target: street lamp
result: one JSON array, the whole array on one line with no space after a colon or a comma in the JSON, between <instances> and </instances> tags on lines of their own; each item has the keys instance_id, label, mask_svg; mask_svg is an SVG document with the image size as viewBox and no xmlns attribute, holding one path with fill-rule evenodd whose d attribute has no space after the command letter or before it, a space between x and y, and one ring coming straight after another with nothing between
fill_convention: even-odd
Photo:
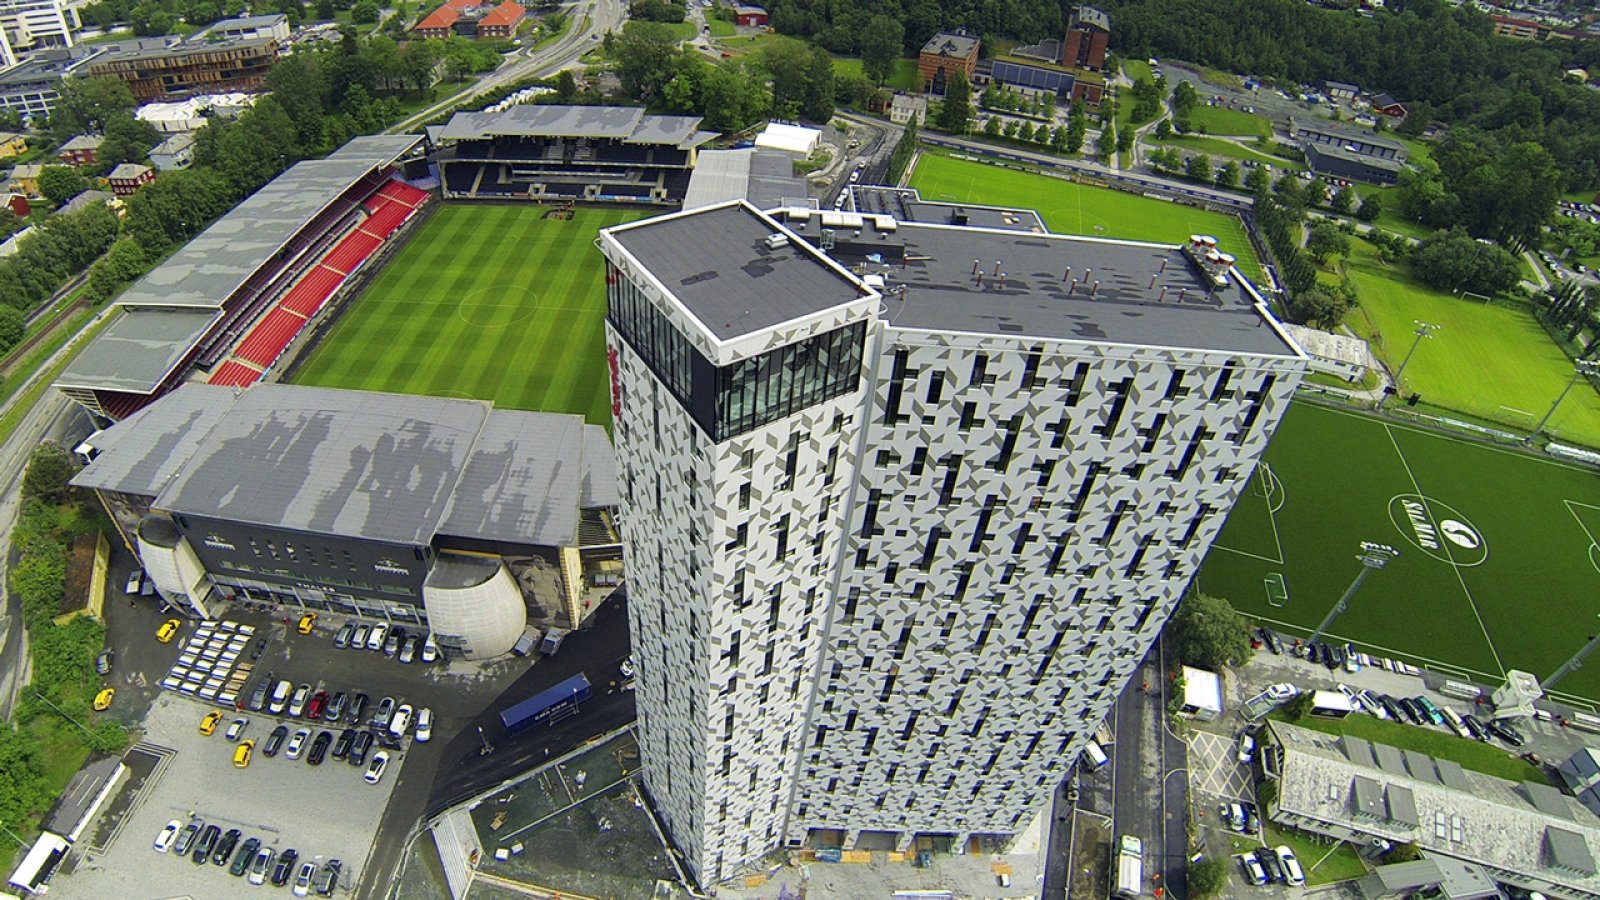
<instances>
[{"instance_id":1,"label":"street lamp","mask_svg":"<svg viewBox=\"0 0 1600 900\"><path fill-rule=\"evenodd\" d=\"M1600 635L1591 635L1585 645L1576 652L1559 668L1540 683L1540 688L1547 692L1553 688L1555 684L1572 671L1581 668L1584 659L1600 646Z\"/></svg>"},{"instance_id":2,"label":"street lamp","mask_svg":"<svg viewBox=\"0 0 1600 900\"><path fill-rule=\"evenodd\" d=\"M1422 322L1418 320L1413 320L1417 327L1414 332L1416 338L1408 351L1394 377L1393 392L1398 393L1401 389L1403 374L1423 338L1430 337L1432 332L1442 328L1440 325ZM1390 394L1387 391L1380 396L1376 409L1382 409Z\"/></svg>"},{"instance_id":3,"label":"street lamp","mask_svg":"<svg viewBox=\"0 0 1600 900\"><path fill-rule=\"evenodd\" d=\"M1345 592L1307 640L1307 644L1315 642L1331 627L1333 623L1345 610L1349 601L1366 578L1375 570L1384 568L1389 561L1398 556L1398 550L1388 545L1362 541L1359 546L1361 551L1356 558L1362 563L1362 568Z\"/></svg>"},{"instance_id":4,"label":"street lamp","mask_svg":"<svg viewBox=\"0 0 1600 900\"><path fill-rule=\"evenodd\" d=\"M1553 416L1580 376L1600 374L1600 362L1592 360L1580 360L1575 363L1573 373L1567 384L1544 416L1525 439L1524 443L1531 445Z\"/></svg>"}]
</instances>

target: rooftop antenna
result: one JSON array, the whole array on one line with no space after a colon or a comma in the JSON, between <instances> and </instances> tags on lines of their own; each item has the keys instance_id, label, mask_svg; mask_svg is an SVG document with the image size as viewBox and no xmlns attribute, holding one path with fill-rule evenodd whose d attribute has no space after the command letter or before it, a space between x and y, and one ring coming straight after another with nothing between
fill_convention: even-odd
<instances>
[{"instance_id":1,"label":"rooftop antenna","mask_svg":"<svg viewBox=\"0 0 1600 900\"><path fill-rule=\"evenodd\" d=\"M746 309L738 316L729 321L725 322L725 329L731 329L735 323L739 322L744 318L751 314L751 310Z\"/></svg>"}]
</instances>

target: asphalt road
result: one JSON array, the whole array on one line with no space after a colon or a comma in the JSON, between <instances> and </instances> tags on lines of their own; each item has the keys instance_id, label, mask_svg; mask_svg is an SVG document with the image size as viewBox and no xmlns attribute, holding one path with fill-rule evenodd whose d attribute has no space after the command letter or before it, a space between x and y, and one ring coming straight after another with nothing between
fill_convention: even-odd
<instances>
[{"instance_id":1,"label":"asphalt road","mask_svg":"<svg viewBox=\"0 0 1600 900\"><path fill-rule=\"evenodd\" d=\"M1185 897L1187 793L1185 744L1167 728L1167 683L1159 645L1143 660L1117 704L1114 753L1113 835L1133 834L1145 843L1146 887L1163 886L1167 898L1181 900Z\"/></svg>"}]
</instances>

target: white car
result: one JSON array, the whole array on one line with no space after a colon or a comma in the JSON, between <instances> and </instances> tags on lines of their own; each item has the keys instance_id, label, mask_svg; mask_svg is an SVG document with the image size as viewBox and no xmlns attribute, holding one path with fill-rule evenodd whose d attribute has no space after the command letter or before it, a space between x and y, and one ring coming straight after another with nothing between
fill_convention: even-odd
<instances>
[{"instance_id":1,"label":"white car","mask_svg":"<svg viewBox=\"0 0 1600 900\"><path fill-rule=\"evenodd\" d=\"M389 630L387 623L376 623L369 634L366 643L366 649L373 651L381 650L384 646Z\"/></svg>"},{"instance_id":2,"label":"white car","mask_svg":"<svg viewBox=\"0 0 1600 900\"><path fill-rule=\"evenodd\" d=\"M1238 858L1246 879L1251 885L1260 886L1268 884L1269 880L1265 870L1261 863L1256 857L1254 853L1239 854Z\"/></svg>"},{"instance_id":3,"label":"white car","mask_svg":"<svg viewBox=\"0 0 1600 900\"><path fill-rule=\"evenodd\" d=\"M1256 748L1256 741L1250 734L1242 734L1239 741L1238 760L1241 764L1249 764L1253 759Z\"/></svg>"},{"instance_id":4,"label":"white car","mask_svg":"<svg viewBox=\"0 0 1600 900\"><path fill-rule=\"evenodd\" d=\"M403 703L396 710L388 726L389 731L397 737L403 737L409 727L414 711L413 707L407 703Z\"/></svg>"},{"instance_id":5,"label":"white car","mask_svg":"<svg viewBox=\"0 0 1600 900\"><path fill-rule=\"evenodd\" d=\"M302 728L295 732L291 738L285 750L285 758L292 760L298 760L304 749L305 744L311 733L309 729Z\"/></svg>"},{"instance_id":6,"label":"white car","mask_svg":"<svg viewBox=\"0 0 1600 900\"><path fill-rule=\"evenodd\" d=\"M175 841L182 827L183 823L179 820L173 820L168 822L153 843L154 850L161 853L167 853Z\"/></svg>"},{"instance_id":7,"label":"white car","mask_svg":"<svg viewBox=\"0 0 1600 900\"><path fill-rule=\"evenodd\" d=\"M431 738L432 715L431 708L422 708L417 714L415 733L415 740L419 742L428 742Z\"/></svg>"},{"instance_id":8,"label":"white car","mask_svg":"<svg viewBox=\"0 0 1600 900\"><path fill-rule=\"evenodd\" d=\"M390 757L388 751L380 750L373 757L369 764L364 777L367 783L376 784L380 781L387 767Z\"/></svg>"},{"instance_id":9,"label":"white car","mask_svg":"<svg viewBox=\"0 0 1600 900\"><path fill-rule=\"evenodd\" d=\"M1275 848L1274 852L1287 884L1293 886L1302 886L1305 882L1304 873L1297 859L1290 848L1284 844Z\"/></svg>"},{"instance_id":10,"label":"white car","mask_svg":"<svg viewBox=\"0 0 1600 900\"><path fill-rule=\"evenodd\" d=\"M298 717L302 716L307 702L311 693L311 686L308 684L301 684L295 692L289 705L288 711L291 716Z\"/></svg>"},{"instance_id":11,"label":"white car","mask_svg":"<svg viewBox=\"0 0 1600 900\"><path fill-rule=\"evenodd\" d=\"M292 891L294 896L304 897L308 896L312 883L317 871L317 865L313 862L305 862L301 866L295 879Z\"/></svg>"},{"instance_id":12,"label":"white car","mask_svg":"<svg viewBox=\"0 0 1600 900\"><path fill-rule=\"evenodd\" d=\"M142 587L143 575L142 570L137 569L130 574L125 586L125 594L130 595L136 595L140 593Z\"/></svg>"},{"instance_id":13,"label":"white car","mask_svg":"<svg viewBox=\"0 0 1600 900\"><path fill-rule=\"evenodd\" d=\"M1381 719L1388 719L1388 714L1372 691L1363 689L1357 693L1356 698L1362 707L1370 714Z\"/></svg>"},{"instance_id":14,"label":"white car","mask_svg":"<svg viewBox=\"0 0 1600 900\"><path fill-rule=\"evenodd\" d=\"M1298 688L1289 683L1275 683L1267 687L1264 692L1270 699L1280 702L1286 702L1295 698L1300 693Z\"/></svg>"},{"instance_id":15,"label":"white car","mask_svg":"<svg viewBox=\"0 0 1600 900\"><path fill-rule=\"evenodd\" d=\"M636 674L636 669L633 657L630 655L623 660L619 667L620 673L624 679L632 679Z\"/></svg>"},{"instance_id":16,"label":"white car","mask_svg":"<svg viewBox=\"0 0 1600 900\"><path fill-rule=\"evenodd\" d=\"M248 726L249 722L249 717L238 717L232 721L225 733L225 739L229 742L237 742Z\"/></svg>"},{"instance_id":17,"label":"white car","mask_svg":"<svg viewBox=\"0 0 1600 900\"><path fill-rule=\"evenodd\" d=\"M439 655L438 646L431 631L426 637L423 643L421 651L421 661L424 663L433 663L438 659Z\"/></svg>"}]
</instances>

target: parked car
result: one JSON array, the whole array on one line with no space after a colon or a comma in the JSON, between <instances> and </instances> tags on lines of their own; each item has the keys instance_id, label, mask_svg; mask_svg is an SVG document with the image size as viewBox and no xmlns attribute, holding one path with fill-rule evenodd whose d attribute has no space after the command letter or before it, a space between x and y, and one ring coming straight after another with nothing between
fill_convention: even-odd
<instances>
[{"instance_id":1,"label":"parked car","mask_svg":"<svg viewBox=\"0 0 1600 900\"><path fill-rule=\"evenodd\" d=\"M231 828L223 835L211 857L212 864L219 866L227 866L242 836L242 830L235 828Z\"/></svg>"},{"instance_id":2,"label":"parked car","mask_svg":"<svg viewBox=\"0 0 1600 900\"><path fill-rule=\"evenodd\" d=\"M1469 713L1461 716L1463 723L1471 734L1477 740L1485 742L1491 740L1491 734L1485 723L1474 715Z\"/></svg>"},{"instance_id":3,"label":"parked car","mask_svg":"<svg viewBox=\"0 0 1600 900\"><path fill-rule=\"evenodd\" d=\"M159 628L157 634L158 641L162 643L169 643L174 638L181 627L181 621L178 619L168 619Z\"/></svg>"},{"instance_id":4,"label":"parked car","mask_svg":"<svg viewBox=\"0 0 1600 900\"><path fill-rule=\"evenodd\" d=\"M1364 710L1375 717L1381 719L1385 719L1389 717L1387 712L1379 702L1375 694L1370 690L1364 689L1356 693L1356 699Z\"/></svg>"},{"instance_id":5,"label":"parked car","mask_svg":"<svg viewBox=\"0 0 1600 900\"><path fill-rule=\"evenodd\" d=\"M255 740L246 740L239 743L234 754L233 761L233 765L237 768L246 768L250 763L255 745Z\"/></svg>"},{"instance_id":6,"label":"parked car","mask_svg":"<svg viewBox=\"0 0 1600 900\"><path fill-rule=\"evenodd\" d=\"M270 733L263 746L262 751L265 756L272 757L276 755L288 736L289 730L287 725L280 724Z\"/></svg>"},{"instance_id":7,"label":"parked car","mask_svg":"<svg viewBox=\"0 0 1600 900\"><path fill-rule=\"evenodd\" d=\"M389 726L395 707L395 701L391 698L385 697L380 702L372 718L371 724L375 728L385 729Z\"/></svg>"},{"instance_id":8,"label":"parked car","mask_svg":"<svg viewBox=\"0 0 1600 900\"><path fill-rule=\"evenodd\" d=\"M1261 864L1269 883L1284 881L1283 873L1275 855L1269 852L1264 848L1252 851Z\"/></svg>"},{"instance_id":9,"label":"parked car","mask_svg":"<svg viewBox=\"0 0 1600 900\"><path fill-rule=\"evenodd\" d=\"M436 662L439 657L439 652L437 644L431 631L423 642L421 652L421 661L426 664L430 664Z\"/></svg>"},{"instance_id":10,"label":"parked car","mask_svg":"<svg viewBox=\"0 0 1600 900\"><path fill-rule=\"evenodd\" d=\"M269 673L266 677L259 681L251 694L247 704L248 708L254 712L260 712L265 708L274 682L273 676Z\"/></svg>"},{"instance_id":11,"label":"parked car","mask_svg":"<svg viewBox=\"0 0 1600 900\"><path fill-rule=\"evenodd\" d=\"M374 734L370 731L362 730L357 732L347 760L352 766L360 767L366 763L367 755L374 741Z\"/></svg>"},{"instance_id":12,"label":"parked car","mask_svg":"<svg viewBox=\"0 0 1600 900\"><path fill-rule=\"evenodd\" d=\"M323 718L331 723L340 721L349 698L345 692L341 691L336 693L328 703L323 714Z\"/></svg>"},{"instance_id":13,"label":"parked car","mask_svg":"<svg viewBox=\"0 0 1600 900\"><path fill-rule=\"evenodd\" d=\"M1219 815L1231 830L1243 833L1245 825L1244 810L1239 803L1221 803L1219 807Z\"/></svg>"},{"instance_id":14,"label":"parked car","mask_svg":"<svg viewBox=\"0 0 1600 900\"><path fill-rule=\"evenodd\" d=\"M1285 845L1280 845L1273 851L1284 876L1285 883L1292 886L1303 886L1305 882L1304 872L1297 859L1289 847Z\"/></svg>"},{"instance_id":15,"label":"parked car","mask_svg":"<svg viewBox=\"0 0 1600 900\"><path fill-rule=\"evenodd\" d=\"M364 623L355 624L355 627L346 646L351 649L363 649L370 633L371 625Z\"/></svg>"},{"instance_id":16,"label":"parked car","mask_svg":"<svg viewBox=\"0 0 1600 900\"><path fill-rule=\"evenodd\" d=\"M224 714L219 710L214 710L207 713L203 718L199 727L199 731L202 735L207 736L213 735Z\"/></svg>"},{"instance_id":17,"label":"parked car","mask_svg":"<svg viewBox=\"0 0 1600 900\"><path fill-rule=\"evenodd\" d=\"M373 651L381 650L384 647L389 627L386 623L375 623L372 627L365 645L366 649Z\"/></svg>"},{"instance_id":18,"label":"parked car","mask_svg":"<svg viewBox=\"0 0 1600 900\"><path fill-rule=\"evenodd\" d=\"M1407 697L1405 698L1400 698L1399 701L1407 719L1413 724L1420 725L1424 723L1427 719L1425 712L1415 699Z\"/></svg>"},{"instance_id":19,"label":"parked car","mask_svg":"<svg viewBox=\"0 0 1600 900\"><path fill-rule=\"evenodd\" d=\"M390 757L388 751L381 750L374 754L371 762L368 766L364 777L368 784L378 784L386 770Z\"/></svg>"},{"instance_id":20,"label":"parked car","mask_svg":"<svg viewBox=\"0 0 1600 900\"><path fill-rule=\"evenodd\" d=\"M416 636L410 636L405 639L401 645L398 658L400 663L407 664L412 663L416 657L419 648L421 643L421 638Z\"/></svg>"},{"instance_id":21,"label":"parked car","mask_svg":"<svg viewBox=\"0 0 1600 900\"><path fill-rule=\"evenodd\" d=\"M1401 708L1400 703L1393 697L1387 694L1383 694L1378 697L1380 703L1393 721L1400 722L1404 719L1405 715Z\"/></svg>"},{"instance_id":22,"label":"parked car","mask_svg":"<svg viewBox=\"0 0 1600 900\"><path fill-rule=\"evenodd\" d=\"M342 731L332 748L331 755L333 759L339 760L347 757L354 742L356 734L356 730L347 728Z\"/></svg>"},{"instance_id":23,"label":"parked car","mask_svg":"<svg viewBox=\"0 0 1600 900\"><path fill-rule=\"evenodd\" d=\"M1423 715L1428 721L1437 726L1441 726L1446 723L1442 714L1434 704L1426 697L1420 695L1414 698L1415 701L1422 711Z\"/></svg>"},{"instance_id":24,"label":"parked car","mask_svg":"<svg viewBox=\"0 0 1600 900\"><path fill-rule=\"evenodd\" d=\"M1352 645L1347 643L1343 648L1345 670L1350 673L1355 673L1360 671L1362 667L1360 660L1360 654Z\"/></svg>"},{"instance_id":25,"label":"parked car","mask_svg":"<svg viewBox=\"0 0 1600 900\"><path fill-rule=\"evenodd\" d=\"M1261 886L1268 883L1266 873L1260 862L1252 852L1238 854L1238 858L1245 880L1252 885Z\"/></svg>"},{"instance_id":26,"label":"parked car","mask_svg":"<svg viewBox=\"0 0 1600 900\"><path fill-rule=\"evenodd\" d=\"M1260 823L1256 807L1253 803L1246 802L1240 804L1244 815L1244 833L1251 834L1255 834L1259 833L1260 827Z\"/></svg>"},{"instance_id":27,"label":"parked car","mask_svg":"<svg viewBox=\"0 0 1600 900\"><path fill-rule=\"evenodd\" d=\"M273 715L280 715L286 712L292 696L293 688L292 684L286 680L280 680L274 687L268 706L268 712Z\"/></svg>"},{"instance_id":28,"label":"parked car","mask_svg":"<svg viewBox=\"0 0 1600 900\"><path fill-rule=\"evenodd\" d=\"M249 870L248 882L253 885L263 885L272 868L275 852L271 847L261 847L257 852Z\"/></svg>"},{"instance_id":29,"label":"parked car","mask_svg":"<svg viewBox=\"0 0 1600 900\"><path fill-rule=\"evenodd\" d=\"M96 711L105 711L111 707L116 692L114 688L107 687L98 692L93 702L93 709Z\"/></svg>"},{"instance_id":30,"label":"parked car","mask_svg":"<svg viewBox=\"0 0 1600 900\"><path fill-rule=\"evenodd\" d=\"M95 666L96 673L102 677L111 674L113 667L114 655L114 650L110 649L106 649L96 657Z\"/></svg>"},{"instance_id":31,"label":"parked car","mask_svg":"<svg viewBox=\"0 0 1600 900\"><path fill-rule=\"evenodd\" d=\"M287 883L293 875L298 858L298 852L293 848L289 848L279 855L273 867L272 873L269 879L272 885L280 887Z\"/></svg>"},{"instance_id":32,"label":"parked car","mask_svg":"<svg viewBox=\"0 0 1600 900\"><path fill-rule=\"evenodd\" d=\"M310 634L313 630L318 617L316 613L306 613L300 619L297 625L297 630L299 634L306 635Z\"/></svg>"},{"instance_id":33,"label":"parked car","mask_svg":"<svg viewBox=\"0 0 1600 900\"><path fill-rule=\"evenodd\" d=\"M298 760L303 752L305 743L309 738L311 733L309 729L302 728L295 732L285 751L286 758L293 760Z\"/></svg>"},{"instance_id":34,"label":"parked car","mask_svg":"<svg viewBox=\"0 0 1600 900\"><path fill-rule=\"evenodd\" d=\"M1238 746L1238 759L1239 763L1247 765L1252 762L1255 754L1256 744L1255 738L1248 734L1242 734L1239 739Z\"/></svg>"},{"instance_id":35,"label":"parked car","mask_svg":"<svg viewBox=\"0 0 1600 900\"><path fill-rule=\"evenodd\" d=\"M1333 645L1324 645L1324 665L1331 670L1336 670L1343 666L1346 659L1343 648Z\"/></svg>"},{"instance_id":36,"label":"parked car","mask_svg":"<svg viewBox=\"0 0 1600 900\"><path fill-rule=\"evenodd\" d=\"M296 690L290 703L288 711L291 716L299 717L303 715L311 693L311 685L302 683Z\"/></svg>"},{"instance_id":37,"label":"parked car","mask_svg":"<svg viewBox=\"0 0 1600 900\"><path fill-rule=\"evenodd\" d=\"M355 630L355 623L346 622L336 633L333 643L336 649L344 649L348 647Z\"/></svg>"},{"instance_id":38,"label":"parked car","mask_svg":"<svg viewBox=\"0 0 1600 900\"><path fill-rule=\"evenodd\" d=\"M329 700L329 695L327 691L319 691L312 695L306 709L306 718L314 720L322 718Z\"/></svg>"},{"instance_id":39,"label":"parked car","mask_svg":"<svg viewBox=\"0 0 1600 900\"><path fill-rule=\"evenodd\" d=\"M1266 626L1260 626L1257 631L1262 643L1269 651L1275 655L1281 655L1283 651L1283 646L1281 641L1273 629Z\"/></svg>"},{"instance_id":40,"label":"parked car","mask_svg":"<svg viewBox=\"0 0 1600 900\"><path fill-rule=\"evenodd\" d=\"M129 576L125 585L125 595L138 595L141 590L143 578L142 570L135 569Z\"/></svg>"},{"instance_id":41,"label":"parked car","mask_svg":"<svg viewBox=\"0 0 1600 900\"><path fill-rule=\"evenodd\" d=\"M324 760L328 750L334 739L331 732L324 730L318 734L312 745L307 761L311 765L320 765Z\"/></svg>"},{"instance_id":42,"label":"parked car","mask_svg":"<svg viewBox=\"0 0 1600 900\"><path fill-rule=\"evenodd\" d=\"M196 865L203 865L215 847L221 835L221 828L215 824L205 826L198 839L195 841L191 858Z\"/></svg>"},{"instance_id":43,"label":"parked car","mask_svg":"<svg viewBox=\"0 0 1600 900\"><path fill-rule=\"evenodd\" d=\"M179 834L177 839L173 846L173 850L178 856L182 856L189 852L196 841L206 827L206 823L202 819L192 818Z\"/></svg>"},{"instance_id":44,"label":"parked car","mask_svg":"<svg viewBox=\"0 0 1600 900\"><path fill-rule=\"evenodd\" d=\"M167 853L176 841L183 827L181 820L170 820L158 835L153 844L155 851L161 853Z\"/></svg>"},{"instance_id":45,"label":"parked car","mask_svg":"<svg viewBox=\"0 0 1600 900\"><path fill-rule=\"evenodd\" d=\"M387 729L397 737L403 737L410 725L414 710L410 704L401 704L396 710Z\"/></svg>"},{"instance_id":46,"label":"parked car","mask_svg":"<svg viewBox=\"0 0 1600 900\"><path fill-rule=\"evenodd\" d=\"M318 894L324 896L331 896L338 884L342 868L342 863L338 858L328 860L317 879L315 887Z\"/></svg>"},{"instance_id":47,"label":"parked car","mask_svg":"<svg viewBox=\"0 0 1600 900\"><path fill-rule=\"evenodd\" d=\"M1520 747L1525 744L1525 740L1521 733L1506 719L1491 719L1487 724L1488 730L1494 735L1515 747Z\"/></svg>"},{"instance_id":48,"label":"parked car","mask_svg":"<svg viewBox=\"0 0 1600 900\"><path fill-rule=\"evenodd\" d=\"M301 866L299 871L295 878L292 892L294 896L304 897L309 895L312 883L318 869L314 862L305 862Z\"/></svg>"},{"instance_id":49,"label":"parked car","mask_svg":"<svg viewBox=\"0 0 1600 900\"><path fill-rule=\"evenodd\" d=\"M363 717L370 702L368 694L357 692L351 699L347 713L347 720L353 724L359 725L363 722Z\"/></svg>"},{"instance_id":50,"label":"parked car","mask_svg":"<svg viewBox=\"0 0 1600 900\"><path fill-rule=\"evenodd\" d=\"M225 732L225 739L229 742L237 742L248 726L250 719L242 716L234 719Z\"/></svg>"},{"instance_id":51,"label":"parked car","mask_svg":"<svg viewBox=\"0 0 1600 900\"><path fill-rule=\"evenodd\" d=\"M395 656L399 649L402 639L401 635L397 629L388 634L385 640L382 650L385 655L391 657Z\"/></svg>"},{"instance_id":52,"label":"parked car","mask_svg":"<svg viewBox=\"0 0 1600 900\"><path fill-rule=\"evenodd\" d=\"M415 741L420 742L428 742L431 738L431 728L433 715L430 708L425 708L418 710L415 729Z\"/></svg>"},{"instance_id":53,"label":"parked car","mask_svg":"<svg viewBox=\"0 0 1600 900\"><path fill-rule=\"evenodd\" d=\"M230 874L236 877L243 877L254 861L261 844L259 838L251 837L242 844L229 867Z\"/></svg>"}]
</instances>

